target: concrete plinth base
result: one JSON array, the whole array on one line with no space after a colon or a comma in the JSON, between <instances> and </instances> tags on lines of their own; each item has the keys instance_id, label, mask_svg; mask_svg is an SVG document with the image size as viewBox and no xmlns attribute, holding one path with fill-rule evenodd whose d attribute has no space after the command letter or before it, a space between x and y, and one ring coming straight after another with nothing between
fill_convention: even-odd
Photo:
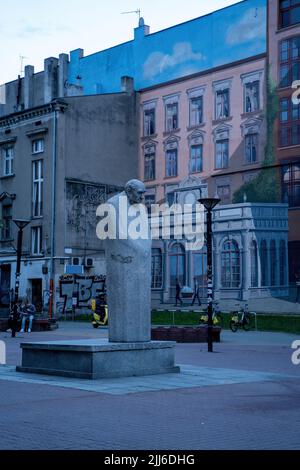
<instances>
[{"instance_id":1,"label":"concrete plinth base","mask_svg":"<svg viewBox=\"0 0 300 470\"><path fill-rule=\"evenodd\" d=\"M22 352L22 367L17 367L17 371L22 372L78 378L92 379L154 375L170 373L179 373L180 369L174 365L174 347L176 343L155 341L143 343L110 343L106 340L83 340L79 341L52 342L48 343L27 343L21 344Z\"/></svg>"}]
</instances>

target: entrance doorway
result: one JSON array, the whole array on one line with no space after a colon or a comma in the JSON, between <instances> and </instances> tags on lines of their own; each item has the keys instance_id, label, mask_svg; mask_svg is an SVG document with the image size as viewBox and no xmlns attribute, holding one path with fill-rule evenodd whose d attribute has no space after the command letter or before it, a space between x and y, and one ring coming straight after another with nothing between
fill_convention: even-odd
<instances>
[{"instance_id":1,"label":"entrance doorway","mask_svg":"<svg viewBox=\"0 0 300 470\"><path fill-rule=\"evenodd\" d=\"M10 294L11 272L11 266L9 263L8 265L4 265L0 266L0 308L7 307L10 305Z\"/></svg>"},{"instance_id":2,"label":"entrance doorway","mask_svg":"<svg viewBox=\"0 0 300 470\"><path fill-rule=\"evenodd\" d=\"M43 308L42 299L43 295L42 288L42 279L32 279L30 280L31 284L31 300L36 309L37 312L41 312Z\"/></svg>"}]
</instances>

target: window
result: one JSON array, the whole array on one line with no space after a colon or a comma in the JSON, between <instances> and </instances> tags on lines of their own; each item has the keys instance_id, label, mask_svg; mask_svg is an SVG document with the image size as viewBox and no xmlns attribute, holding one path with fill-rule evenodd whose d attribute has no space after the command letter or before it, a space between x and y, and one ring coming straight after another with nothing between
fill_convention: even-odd
<instances>
[{"instance_id":1,"label":"window","mask_svg":"<svg viewBox=\"0 0 300 470\"><path fill-rule=\"evenodd\" d=\"M203 121L203 98L204 97L200 96L199 97L191 98L190 101L190 127L200 125Z\"/></svg>"},{"instance_id":2,"label":"window","mask_svg":"<svg viewBox=\"0 0 300 470\"><path fill-rule=\"evenodd\" d=\"M155 194L146 194L145 197L145 205L148 211L148 213L151 213L151 207L154 203L155 205Z\"/></svg>"},{"instance_id":3,"label":"window","mask_svg":"<svg viewBox=\"0 0 300 470\"><path fill-rule=\"evenodd\" d=\"M300 0L279 0L279 28L283 28L294 25L298 23L300 23Z\"/></svg>"},{"instance_id":4,"label":"window","mask_svg":"<svg viewBox=\"0 0 300 470\"><path fill-rule=\"evenodd\" d=\"M33 217L41 217L43 214L43 162L44 161L41 160L33 162Z\"/></svg>"},{"instance_id":5,"label":"window","mask_svg":"<svg viewBox=\"0 0 300 470\"><path fill-rule=\"evenodd\" d=\"M182 245L178 244L174 244L170 252L170 276L171 286L174 287L176 286L176 280L177 278L183 287L185 283L185 251Z\"/></svg>"},{"instance_id":6,"label":"window","mask_svg":"<svg viewBox=\"0 0 300 470\"><path fill-rule=\"evenodd\" d=\"M207 294L207 251L205 246L201 251L192 253L193 259L193 277L196 277L198 283L200 287L200 297L205 297Z\"/></svg>"},{"instance_id":7,"label":"window","mask_svg":"<svg viewBox=\"0 0 300 470\"><path fill-rule=\"evenodd\" d=\"M224 89L226 90L220 90L216 92L216 119L222 119L227 118L230 116L229 95L229 89Z\"/></svg>"},{"instance_id":8,"label":"window","mask_svg":"<svg viewBox=\"0 0 300 470\"><path fill-rule=\"evenodd\" d=\"M231 190L230 185L222 185L217 187L217 191L218 195L221 200L221 205L227 205L231 203Z\"/></svg>"},{"instance_id":9,"label":"window","mask_svg":"<svg viewBox=\"0 0 300 470\"><path fill-rule=\"evenodd\" d=\"M280 42L280 78L279 76L280 87L288 87L296 80L300 80L300 36L295 36L295 37L284 40Z\"/></svg>"},{"instance_id":10,"label":"window","mask_svg":"<svg viewBox=\"0 0 300 470\"><path fill-rule=\"evenodd\" d=\"M276 244L274 240L272 240L270 246L270 284L271 286L275 286L276 284L276 275L277 261Z\"/></svg>"},{"instance_id":11,"label":"window","mask_svg":"<svg viewBox=\"0 0 300 470\"><path fill-rule=\"evenodd\" d=\"M258 135L256 134L247 134L245 138L245 150L246 162L247 164L256 163L258 159L257 157L258 153Z\"/></svg>"},{"instance_id":12,"label":"window","mask_svg":"<svg viewBox=\"0 0 300 470\"><path fill-rule=\"evenodd\" d=\"M32 228L32 255L41 255L42 253L42 227L38 226L40 227L36 227Z\"/></svg>"},{"instance_id":13,"label":"window","mask_svg":"<svg viewBox=\"0 0 300 470\"><path fill-rule=\"evenodd\" d=\"M170 132L174 130L178 129L178 103L171 103L165 105L166 119L166 132Z\"/></svg>"},{"instance_id":14,"label":"window","mask_svg":"<svg viewBox=\"0 0 300 470\"><path fill-rule=\"evenodd\" d=\"M290 163L282 167L282 187L283 201L287 201L291 207L299 207L300 205L300 162Z\"/></svg>"},{"instance_id":15,"label":"window","mask_svg":"<svg viewBox=\"0 0 300 470\"><path fill-rule=\"evenodd\" d=\"M263 240L260 245L260 253L261 273L261 286L265 288L268 284L268 254L267 241Z\"/></svg>"},{"instance_id":16,"label":"window","mask_svg":"<svg viewBox=\"0 0 300 470\"><path fill-rule=\"evenodd\" d=\"M156 151L155 146L146 146L145 148L144 163L145 163L144 170L144 177L145 181L150 181L155 179L155 161Z\"/></svg>"},{"instance_id":17,"label":"window","mask_svg":"<svg viewBox=\"0 0 300 470\"><path fill-rule=\"evenodd\" d=\"M149 136L155 134L155 108L151 108L153 109L145 109L144 112L144 136Z\"/></svg>"},{"instance_id":18,"label":"window","mask_svg":"<svg viewBox=\"0 0 300 470\"><path fill-rule=\"evenodd\" d=\"M7 147L2 149L3 159L3 176L11 176L13 175L14 167L13 169L14 153L14 148L12 147Z\"/></svg>"},{"instance_id":19,"label":"window","mask_svg":"<svg viewBox=\"0 0 300 470\"><path fill-rule=\"evenodd\" d=\"M178 150L176 149L168 149L166 152L166 177L176 177L177 175L177 168Z\"/></svg>"},{"instance_id":20,"label":"window","mask_svg":"<svg viewBox=\"0 0 300 470\"><path fill-rule=\"evenodd\" d=\"M227 240L223 245L221 257L221 274L222 284L223 288L238 288L240 285L240 253L239 248L237 242L231 240Z\"/></svg>"},{"instance_id":21,"label":"window","mask_svg":"<svg viewBox=\"0 0 300 470\"><path fill-rule=\"evenodd\" d=\"M203 145L193 145L195 146L191 146L190 153L190 169L191 173L199 173L203 171Z\"/></svg>"},{"instance_id":22,"label":"window","mask_svg":"<svg viewBox=\"0 0 300 470\"><path fill-rule=\"evenodd\" d=\"M44 152L44 139L37 139L32 141L32 153L35 154Z\"/></svg>"},{"instance_id":23,"label":"window","mask_svg":"<svg viewBox=\"0 0 300 470\"><path fill-rule=\"evenodd\" d=\"M257 111L260 109L260 102L259 98L260 90L260 85L259 81L255 81L255 82L245 84L245 96L244 111L245 113L249 113Z\"/></svg>"},{"instance_id":24,"label":"window","mask_svg":"<svg viewBox=\"0 0 300 470\"><path fill-rule=\"evenodd\" d=\"M2 231L2 239L3 241L12 239L12 205L3 205L2 208L2 224L3 222Z\"/></svg>"},{"instance_id":25,"label":"window","mask_svg":"<svg viewBox=\"0 0 300 470\"><path fill-rule=\"evenodd\" d=\"M286 244L284 240L281 240L280 245L280 286L284 286L286 283Z\"/></svg>"},{"instance_id":26,"label":"window","mask_svg":"<svg viewBox=\"0 0 300 470\"><path fill-rule=\"evenodd\" d=\"M215 163L216 169L223 169L228 168L229 156L229 140L225 139L227 140L221 140L216 142L216 159Z\"/></svg>"},{"instance_id":27,"label":"window","mask_svg":"<svg viewBox=\"0 0 300 470\"><path fill-rule=\"evenodd\" d=\"M279 143L281 147L297 145L300 145L300 104L296 105L288 98L284 98L280 100L280 110L279 114L280 124Z\"/></svg>"},{"instance_id":28,"label":"window","mask_svg":"<svg viewBox=\"0 0 300 470\"><path fill-rule=\"evenodd\" d=\"M152 289L158 289L162 288L163 275L162 266L162 253L160 249L152 249Z\"/></svg>"},{"instance_id":29,"label":"window","mask_svg":"<svg viewBox=\"0 0 300 470\"><path fill-rule=\"evenodd\" d=\"M250 247L251 267L251 287L258 287L258 261L257 244L255 240L253 240Z\"/></svg>"}]
</instances>

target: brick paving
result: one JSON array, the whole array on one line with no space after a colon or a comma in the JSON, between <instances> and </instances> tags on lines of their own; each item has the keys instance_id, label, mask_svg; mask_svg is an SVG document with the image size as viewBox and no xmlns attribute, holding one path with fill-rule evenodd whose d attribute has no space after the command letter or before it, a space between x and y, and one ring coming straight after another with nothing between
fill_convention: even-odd
<instances>
[{"instance_id":1,"label":"brick paving","mask_svg":"<svg viewBox=\"0 0 300 470\"><path fill-rule=\"evenodd\" d=\"M0 380L0 449L42 449L153 450L260 449L285 449L292 450L300 448L300 366L294 366L291 362L291 342L298 338L292 335L249 332L233 334L225 331L222 344L215 345L215 354L207 354L205 345L181 344L176 346L176 362L182 364L189 364L195 367L228 369L253 373L277 373L276 379L267 381L259 374L256 382L237 383L151 391L118 395L51 386L40 383L26 383ZM20 364L19 344L25 340L34 341L106 337L106 330L95 331L88 325L63 324L56 332L38 333L14 341L5 334L0 334L0 339L7 342L8 364Z\"/></svg>"}]
</instances>

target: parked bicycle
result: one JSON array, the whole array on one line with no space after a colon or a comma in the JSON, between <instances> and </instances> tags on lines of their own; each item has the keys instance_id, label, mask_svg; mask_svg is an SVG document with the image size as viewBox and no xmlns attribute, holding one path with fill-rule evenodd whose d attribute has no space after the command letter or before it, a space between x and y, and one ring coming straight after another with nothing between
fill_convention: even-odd
<instances>
[{"instance_id":1,"label":"parked bicycle","mask_svg":"<svg viewBox=\"0 0 300 470\"><path fill-rule=\"evenodd\" d=\"M216 326L223 328L224 324L223 318L221 314L220 308L218 302L214 302L213 305L213 318L212 316L213 321L213 325ZM208 316L207 309L206 311L200 318L200 324L208 324Z\"/></svg>"},{"instance_id":2,"label":"parked bicycle","mask_svg":"<svg viewBox=\"0 0 300 470\"><path fill-rule=\"evenodd\" d=\"M249 331L251 328L251 319L248 304L246 303L243 308L238 308L240 309L232 313L232 317L230 323L230 327L231 331L235 333L239 328L243 328L245 331ZM240 307L239 303L237 306Z\"/></svg>"}]
</instances>

